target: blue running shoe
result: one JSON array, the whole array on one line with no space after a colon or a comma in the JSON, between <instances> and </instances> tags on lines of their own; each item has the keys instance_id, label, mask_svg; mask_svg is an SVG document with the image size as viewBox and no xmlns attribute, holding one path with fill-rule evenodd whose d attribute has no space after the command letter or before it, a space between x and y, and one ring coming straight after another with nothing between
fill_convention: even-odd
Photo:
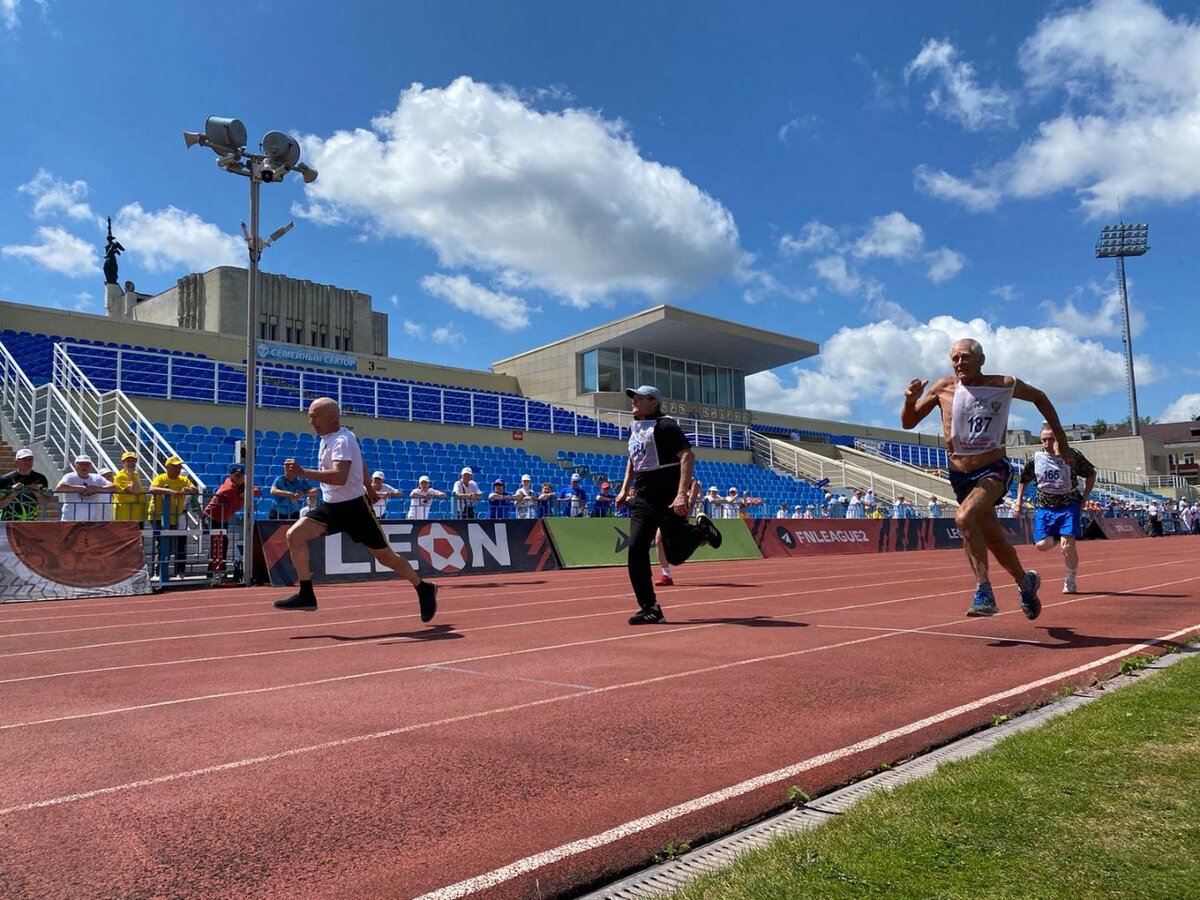
<instances>
[{"instance_id":1,"label":"blue running shoe","mask_svg":"<svg viewBox=\"0 0 1200 900\"><path fill-rule=\"evenodd\" d=\"M970 617L985 617L995 615L998 610L993 593L987 587L977 587L972 604L967 611L966 615Z\"/></svg>"},{"instance_id":2,"label":"blue running shoe","mask_svg":"<svg viewBox=\"0 0 1200 900\"><path fill-rule=\"evenodd\" d=\"M1019 585L1020 598L1022 611L1027 619L1034 620L1039 617L1042 607L1041 602L1037 594L1041 581L1039 574L1034 570L1027 570Z\"/></svg>"}]
</instances>

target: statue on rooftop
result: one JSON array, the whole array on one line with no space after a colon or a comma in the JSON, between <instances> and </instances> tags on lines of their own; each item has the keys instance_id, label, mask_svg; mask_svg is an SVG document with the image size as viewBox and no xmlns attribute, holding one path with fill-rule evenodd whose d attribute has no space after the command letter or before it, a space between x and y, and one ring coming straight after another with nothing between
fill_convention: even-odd
<instances>
[{"instance_id":1,"label":"statue on rooftop","mask_svg":"<svg viewBox=\"0 0 1200 900\"><path fill-rule=\"evenodd\" d=\"M118 284L118 267L117 256L126 249L113 237L111 226L111 217L107 218L107 236L103 269L106 284Z\"/></svg>"}]
</instances>

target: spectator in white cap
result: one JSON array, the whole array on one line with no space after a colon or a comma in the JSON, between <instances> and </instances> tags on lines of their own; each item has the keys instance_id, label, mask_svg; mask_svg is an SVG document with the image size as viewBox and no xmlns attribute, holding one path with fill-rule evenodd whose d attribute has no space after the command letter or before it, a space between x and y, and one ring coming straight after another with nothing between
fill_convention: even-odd
<instances>
[{"instance_id":1,"label":"spectator in white cap","mask_svg":"<svg viewBox=\"0 0 1200 900\"><path fill-rule=\"evenodd\" d=\"M376 499L371 504L377 519L382 520L387 518L387 504L389 499L395 497L402 497L403 493L384 481L384 472L376 470L372 473L370 485L375 494Z\"/></svg>"},{"instance_id":2,"label":"spectator in white cap","mask_svg":"<svg viewBox=\"0 0 1200 900\"><path fill-rule=\"evenodd\" d=\"M740 518L742 509L744 505L744 500L740 495L737 487L731 486L728 490L727 494L723 500L724 508L724 513L723 518L730 519L736 519Z\"/></svg>"},{"instance_id":3,"label":"spectator in white cap","mask_svg":"<svg viewBox=\"0 0 1200 900\"><path fill-rule=\"evenodd\" d=\"M804 504L795 504L790 518L797 519L801 519L805 518L804 511Z\"/></svg>"},{"instance_id":4,"label":"spectator in white cap","mask_svg":"<svg viewBox=\"0 0 1200 900\"><path fill-rule=\"evenodd\" d=\"M470 467L464 466L461 471L459 480L452 486L451 493L454 498L454 513L457 518L472 519L476 517L475 509L476 505L483 496L482 492L473 478L473 471Z\"/></svg>"},{"instance_id":5,"label":"spectator in white cap","mask_svg":"<svg viewBox=\"0 0 1200 900\"><path fill-rule=\"evenodd\" d=\"M0 520L19 521L32 521L41 517L50 497L48 480L45 475L34 470L34 453L29 448L20 448L15 455L15 469L0 477Z\"/></svg>"},{"instance_id":6,"label":"spectator in white cap","mask_svg":"<svg viewBox=\"0 0 1200 900\"><path fill-rule=\"evenodd\" d=\"M116 490L114 484L93 471L93 461L84 454L75 458L73 471L64 475L54 490L62 495L62 521L102 521L109 518L107 514L111 509L109 498L98 495L111 494Z\"/></svg>"},{"instance_id":7,"label":"spectator in white cap","mask_svg":"<svg viewBox=\"0 0 1200 900\"><path fill-rule=\"evenodd\" d=\"M512 496L516 512L516 518L521 519L533 519L537 517L538 494L533 487L531 475L527 474L521 476L520 486L514 491Z\"/></svg>"},{"instance_id":8,"label":"spectator in white cap","mask_svg":"<svg viewBox=\"0 0 1200 900\"><path fill-rule=\"evenodd\" d=\"M418 486L410 492L410 501L407 518L411 520L425 520L430 518L430 506L433 499L443 499L447 497L447 493L432 488L430 477L426 475L421 475L418 480Z\"/></svg>"},{"instance_id":9,"label":"spectator in white cap","mask_svg":"<svg viewBox=\"0 0 1200 900\"><path fill-rule=\"evenodd\" d=\"M712 485L707 490L702 500L703 513L711 518L723 518L722 505L725 499L719 494L719 489L716 485Z\"/></svg>"},{"instance_id":10,"label":"spectator in white cap","mask_svg":"<svg viewBox=\"0 0 1200 900\"><path fill-rule=\"evenodd\" d=\"M559 493L561 515L573 517L583 517L587 515L588 493L582 485L582 479L579 473L573 473L570 478L570 484Z\"/></svg>"}]
</instances>

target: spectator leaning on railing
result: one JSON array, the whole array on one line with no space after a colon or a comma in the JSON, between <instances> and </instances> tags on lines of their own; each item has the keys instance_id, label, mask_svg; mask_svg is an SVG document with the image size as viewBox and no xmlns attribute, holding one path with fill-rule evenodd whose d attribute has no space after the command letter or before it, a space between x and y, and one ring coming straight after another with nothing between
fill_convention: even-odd
<instances>
[{"instance_id":1,"label":"spectator leaning on railing","mask_svg":"<svg viewBox=\"0 0 1200 900\"><path fill-rule=\"evenodd\" d=\"M493 519L503 519L509 517L509 511L513 502L512 496L507 493L503 479L498 478L493 481L492 490L488 496L488 518Z\"/></svg>"},{"instance_id":2,"label":"spectator leaning on railing","mask_svg":"<svg viewBox=\"0 0 1200 900\"><path fill-rule=\"evenodd\" d=\"M418 487L413 489L410 493L410 501L407 518L411 520L427 520L430 516L430 505L433 499L443 499L447 497L446 492L431 488L431 478L427 475L422 475L418 480Z\"/></svg>"},{"instance_id":3,"label":"spectator leaning on railing","mask_svg":"<svg viewBox=\"0 0 1200 900\"><path fill-rule=\"evenodd\" d=\"M471 519L475 518L475 505L483 496L481 490L473 479L473 470L469 467L463 467L460 474L460 479L452 486L451 493L454 498L454 510L457 518Z\"/></svg>"},{"instance_id":4,"label":"spectator leaning on railing","mask_svg":"<svg viewBox=\"0 0 1200 900\"><path fill-rule=\"evenodd\" d=\"M561 508L559 513L564 516L575 517L585 517L587 513L588 494L581 484L581 477L579 473L572 473L570 480L570 484L560 492L559 496Z\"/></svg>"},{"instance_id":5,"label":"spectator leaning on railing","mask_svg":"<svg viewBox=\"0 0 1200 900\"><path fill-rule=\"evenodd\" d=\"M198 494L198 489L188 476L182 474L183 460L177 456L170 456L164 462L165 472L155 476L151 482L149 492L153 497L153 520L158 527L175 530L180 528L189 498ZM182 576L186 569L187 535L172 535L166 537L166 547L170 549L175 559L175 575ZM159 555L156 547L155 556Z\"/></svg>"},{"instance_id":6,"label":"spectator leaning on railing","mask_svg":"<svg viewBox=\"0 0 1200 900\"><path fill-rule=\"evenodd\" d=\"M62 495L62 521L103 521L107 518L106 511L109 507L109 499L97 495L104 494L112 494L115 490L113 483L92 471L93 463L89 457L81 455L74 460L74 470L64 475L54 490Z\"/></svg>"},{"instance_id":7,"label":"spectator leaning on railing","mask_svg":"<svg viewBox=\"0 0 1200 900\"><path fill-rule=\"evenodd\" d=\"M40 518L50 499L48 480L45 475L34 470L34 454L29 448L20 448L15 455L15 469L0 477L0 520L15 521L32 521Z\"/></svg>"},{"instance_id":8,"label":"spectator leaning on railing","mask_svg":"<svg viewBox=\"0 0 1200 900\"><path fill-rule=\"evenodd\" d=\"M520 487L514 491L513 496L517 519L532 519L537 517L538 495L533 489L531 474L522 475Z\"/></svg>"},{"instance_id":9,"label":"spectator leaning on railing","mask_svg":"<svg viewBox=\"0 0 1200 900\"><path fill-rule=\"evenodd\" d=\"M303 478L290 479L284 474L280 474L273 482L269 492L274 502L274 507L270 515L274 519L290 520L299 518L301 506L305 504L307 495L314 486L311 482Z\"/></svg>"},{"instance_id":10,"label":"spectator leaning on railing","mask_svg":"<svg viewBox=\"0 0 1200 900\"><path fill-rule=\"evenodd\" d=\"M555 512L554 508L556 496L553 486L550 482L543 482L541 486L541 490L537 498L537 518L545 518L554 516Z\"/></svg>"},{"instance_id":11,"label":"spectator leaning on railing","mask_svg":"<svg viewBox=\"0 0 1200 900\"><path fill-rule=\"evenodd\" d=\"M376 518L382 520L387 519L387 504L389 499L395 497L402 497L403 493L384 481L385 477L383 471L374 471L371 478L371 488L375 492L376 498L372 505Z\"/></svg>"},{"instance_id":12,"label":"spectator leaning on railing","mask_svg":"<svg viewBox=\"0 0 1200 900\"><path fill-rule=\"evenodd\" d=\"M209 572L213 574L220 573L224 568L227 544L227 535L223 532L238 513L245 510L245 466L241 463L231 464L228 476L203 509L203 514L211 523L214 529L222 529L211 534Z\"/></svg>"},{"instance_id":13,"label":"spectator leaning on railing","mask_svg":"<svg viewBox=\"0 0 1200 900\"><path fill-rule=\"evenodd\" d=\"M112 478L115 490L112 496L113 504L113 518L117 521L133 521L143 525L148 518L149 498L137 469L137 454L132 451L124 451L121 456L121 468Z\"/></svg>"}]
</instances>

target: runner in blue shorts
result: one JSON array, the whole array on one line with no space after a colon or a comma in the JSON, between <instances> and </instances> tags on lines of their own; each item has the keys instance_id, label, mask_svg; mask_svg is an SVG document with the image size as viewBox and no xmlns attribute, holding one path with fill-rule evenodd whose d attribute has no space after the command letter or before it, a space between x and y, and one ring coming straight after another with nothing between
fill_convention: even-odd
<instances>
[{"instance_id":1,"label":"runner in blue shorts","mask_svg":"<svg viewBox=\"0 0 1200 900\"><path fill-rule=\"evenodd\" d=\"M988 551L1017 583L1023 613L1030 619L1037 618L1042 608L1038 593L1040 578L1035 570L1025 570L997 519L994 508L1006 497L1012 474L1006 458L1005 444L1009 407L1013 398L1032 402L1048 422L1061 452L1066 452L1067 439L1053 405L1043 392L1009 375L988 375L981 373L985 358L981 344L968 338L954 342L949 353L954 376L940 378L921 396L929 381L913 379L906 390L900 419L905 430L914 428L936 408L941 415L952 484L959 502L955 522L964 542L964 548L976 578L976 590L967 616L990 616L998 612L989 576Z\"/></svg>"},{"instance_id":2,"label":"runner in blue shorts","mask_svg":"<svg viewBox=\"0 0 1200 900\"><path fill-rule=\"evenodd\" d=\"M1022 471L1016 497L1016 511L1019 516L1027 484L1034 484L1036 488L1033 541L1039 550L1049 550L1058 541L1066 564L1062 593L1077 593L1076 579L1078 564L1077 540L1081 535L1081 506L1090 494L1097 475L1095 468L1078 449L1071 448L1063 455L1056 454L1054 433L1044 422L1040 435L1043 449L1030 458ZM1078 487L1079 478L1086 482L1081 493Z\"/></svg>"}]
</instances>

